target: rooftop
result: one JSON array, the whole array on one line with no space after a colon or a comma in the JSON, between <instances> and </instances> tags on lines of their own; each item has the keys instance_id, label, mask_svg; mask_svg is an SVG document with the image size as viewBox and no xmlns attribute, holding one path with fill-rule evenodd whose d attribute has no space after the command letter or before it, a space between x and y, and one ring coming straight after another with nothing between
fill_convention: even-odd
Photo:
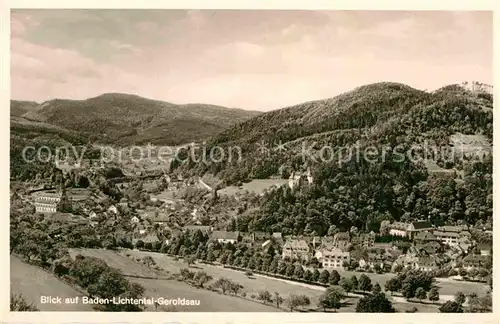
<instances>
[{"instance_id":1,"label":"rooftop","mask_svg":"<svg viewBox=\"0 0 500 324\"><path fill-rule=\"evenodd\" d=\"M285 247L289 247L293 249L297 249L299 248L304 249L308 249L309 247L308 243L304 240L290 240L285 243Z\"/></svg>"},{"instance_id":2,"label":"rooftop","mask_svg":"<svg viewBox=\"0 0 500 324\"><path fill-rule=\"evenodd\" d=\"M460 236L459 233L455 232L448 232L438 231L434 231L434 235L438 237L453 237L458 238Z\"/></svg>"},{"instance_id":3,"label":"rooftop","mask_svg":"<svg viewBox=\"0 0 500 324\"><path fill-rule=\"evenodd\" d=\"M435 257L430 256L428 257L419 257L418 260L418 264L421 266L437 266L438 264L438 263Z\"/></svg>"},{"instance_id":4,"label":"rooftop","mask_svg":"<svg viewBox=\"0 0 500 324\"><path fill-rule=\"evenodd\" d=\"M479 243L478 246L479 249L484 250L488 250L492 248L492 244L490 243Z\"/></svg>"},{"instance_id":5,"label":"rooftop","mask_svg":"<svg viewBox=\"0 0 500 324\"><path fill-rule=\"evenodd\" d=\"M184 230L188 230L193 231L199 230L203 232L208 232L212 229L211 228L210 226L194 225L186 225L185 227L184 225Z\"/></svg>"},{"instance_id":6,"label":"rooftop","mask_svg":"<svg viewBox=\"0 0 500 324\"><path fill-rule=\"evenodd\" d=\"M484 255L470 254L469 254L462 260L465 262L485 262L489 260L489 257Z\"/></svg>"},{"instance_id":7,"label":"rooftop","mask_svg":"<svg viewBox=\"0 0 500 324\"><path fill-rule=\"evenodd\" d=\"M323 257L331 255L349 255L349 252L346 252L341 249L337 248L334 248L330 249L326 249L322 250Z\"/></svg>"},{"instance_id":8,"label":"rooftop","mask_svg":"<svg viewBox=\"0 0 500 324\"><path fill-rule=\"evenodd\" d=\"M411 226L412 224L415 230L423 229L432 228L432 225L427 221L416 221L411 223Z\"/></svg>"},{"instance_id":9,"label":"rooftop","mask_svg":"<svg viewBox=\"0 0 500 324\"><path fill-rule=\"evenodd\" d=\"M405 230L405 232L408 228L409 224L401 222L395 222L390 225L390 228L400 230Z\"/></svg>"},{"instance_id":10,"label":"rooftop","mask_svg":"<svg viewBox=\"0 0 500 324\"><path fill-rule=\"evenodd\" d=\"M274 232L273 234L272 232L272 237L276 238L274 239L280 239L281 241L282 237L282 233L280 232Z\"/></svg>"},{"instance_id":11,"label":"rooftop","mask_svg":"<svg viewBox=\"0 0 500 324\"><path fill-rule=\"evenodd\" d=\"M467 226L441 226L437 228L439 229L437 230L444 232L453 232L458 233L460 232L468 229Z\"/></svg>"},{"instance_id":12,"label":"rooftop","mask_svg":"<svg viewBox=\"0 0 500 324\"><path fill-rule=\"evenodd\" d=\"M436 240L436 236L429 232L421 232L416 235L415 240L430 241Z\"/></svg>"},{"instance_id":13,"label":"rooftop","mask_svg":"<svg viewBox=\"0 0 500 324\"><path fill-rule=\"evenodd\" d=\"M337 241L342 240L346 240L346 241L350 240L350 236L349 232L339 232L334 235L334 240Z\"/></svg>"}]
</instances>

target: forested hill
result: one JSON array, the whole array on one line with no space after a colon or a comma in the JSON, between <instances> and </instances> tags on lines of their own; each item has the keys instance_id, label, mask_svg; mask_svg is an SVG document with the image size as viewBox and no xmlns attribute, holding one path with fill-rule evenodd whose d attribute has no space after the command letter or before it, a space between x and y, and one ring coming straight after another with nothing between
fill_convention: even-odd
<instances>
[{"instance_id":1,"label":"forested hill","mask_svg":"<svg viewBox=\"0 0 500 324\"><path fill-rule=\"evenodd\" d=\"M243 144L254 143L258 141L270 141L279 140L286 142L306 136L333 130L369 127L394 115L404 111L419 102L423 101L427 94L402 84L390 83L381 83L363 86L333 98L308 102L263 114L247 121L236 125L214 138L213 143L223 143L227 142Z\"/></svg>"},{"instance_id":2,"label":"forested hill","mask_svg":"<svg viewBox=\"0 0 500 324\"><path fill-rule=\"evenodd\" d=\"M255 178L265 178L278 175L280 170L295 170L303 166L303 160L299 153L304 144L317 143L314 147L318 150L325 145L336 147L355 144L358 140L374 141L380 144L412 144L428 140L448 143L448 137L454 133L473 134L480 133L491 139L492 135L492 96L487 94L476 96L456 85L447 86L431 93L421 91L399 83L382 82L363 86L330 99L309 102L265 113L233 126L210 140L207 146L207 151L216 146L241 148L243 159L238 163L229 163L198 164L188 167L189 171L201 174L208 172L217 173L229 183ZM273 151L281 141L284 146L284 150ZM271 150L263 151L263 146Z\"/></svg>"},{"instance_id":3,"label":"forested hill","mask_svg":"<svg viewBox=\"0 0 500 324\"><path fill-rule=\"evenodd\" d=\"M198 174L211 173L229 183L245 182L251 179L278 176L288 178L290 172L311 169L314 180L312 185L304 185L292 190L286 185L264 195L260 211L236 219L236 229L240 231L281 231L285 234L312 234L325 235L332 226L342 230L377 231L384 220L406 221L428 219L435 224L452 224L463 222L473 225L492 224L492 158L490 154L481 159L475 159L473 155L460 155L460 144L471 154L477 151L476 140L490 153L493 127L492 96L485 94L473 94L456 85L447 86L429 94L401 84L391 83L378 83L361 87L335 98L307 103L267 113L235 126L215 137L207 150L216 145L226 148L237 146L242 148L242 160L229 162L227 156L221 163L188 163L177 166L184 171ZM335 157L322 160L317 157L324 147L332 147ZM416 145L421 145L413 153L420 153L421 159L406 157ZM375 155L364 159L363 149L376 149ZM355 152L350 156L343 149L359 147L360 157ZM302 149L304 142L311 154L304 157ZM261 150L264 143L275 150ZM279 149L274 144L280 140L284 146ZM425 157L422 147L427 149Z\"/></svg>"},{"instance_id":4,"label":"forested hill","mask_svg":"<svg viewBox=\"0 0 500 324\"><path fill-rule=\"evenodd\" d=\"M110 93L84 100L70 100L56 99L45 102L35 107L31 104L28 109L18 101L11 101L11 115L24 117L30 120L63 127L88 137L90 141L97 142L112 143L118 145L146 144L150 143L158 145L175 145L204 140L226 129L235 123L241 122L259 114L258 112L227 108L218 106L203 104L196 104L178 105L167 102L152 100L133 95L116 93Z\"/></svg>"},{"instance_id":5,"label":"forested hill","mask_svg":"<svg viewBox=\"0 0 500 324\"><path fill-rule=\"evenodd\" d=\"M29 112L34 110L38 107L38 103L30 101L25 101L11 100L10 107L10 115L13 116L21 116Z\"/></svg>"}]
</instances>

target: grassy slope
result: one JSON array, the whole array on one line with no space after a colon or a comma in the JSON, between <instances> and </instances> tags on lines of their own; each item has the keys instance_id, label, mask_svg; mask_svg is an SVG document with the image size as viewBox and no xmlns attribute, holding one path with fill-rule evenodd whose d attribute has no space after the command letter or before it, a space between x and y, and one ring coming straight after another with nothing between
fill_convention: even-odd
<instances>
[{"instance_id":1,"label":"grassy slope","mask_svg":"<svg viewBox=\"0 0 500 324\"><path fill-rule=\"evenodd\" d=\"M143 285L146 289L145 297L155 297L197 299L201 300L199 308L195 306L185 307L178 306L175 311L216 311L249 312L263 312L276 311L275 308L246 300L236 297L223 295L213 292L194 288L183 283L172 280L161 280L131 277L128 279ZM70 254L74 256L80 254L87 256L91 256L103 259L108 265L122 270L126 275L130 275L148 277L156 277L157 273L123 255L118 254L112 251L88 249L71 249ZM177 269L169 268L165 270L175 273ZM210 273L215 279L221 275ZM144 255L137 255L138 259L144 257ZM128 253L134 255L132 250L124 253ZM162 262L158 264L162 267Z\"/></svg>"},{"instance_id":2,"label":"grassy slope","mask_svg":"<svg viewBox=\"0 0 500 324\"><path fill-rule=\"evenodd\" d=\"M41 296L66 297L84 296L82 294L53 275L35 266L31 265L25 263L15 256L10 256L10 284L12 293L22 294L28 301L34 303L35 306L42 311L93 311L92 307L81 303L68 305L66 304L43 304L39 301Z\"/></svg>"}]
</instances>

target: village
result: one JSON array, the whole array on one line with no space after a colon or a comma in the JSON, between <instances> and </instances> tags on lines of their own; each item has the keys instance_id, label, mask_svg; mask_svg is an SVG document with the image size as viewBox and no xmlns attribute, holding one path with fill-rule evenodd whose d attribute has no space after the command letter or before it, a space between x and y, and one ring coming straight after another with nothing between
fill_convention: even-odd
<instances>
[{"instance_id":1,"label":"village","mask_svg":"<svg viewBox=\"0 0 500 324\"><path fill-rule=\"evenodd\" d=\"M186 179L180 174L172 175L164 172L157 179L116 184L125 192L135 186L134 199L131 194L114 202L94 188L73 188L60 185L56 188L35 190L22 199L34 205L36 212L51 217L66 217L71 222L89 223L93 227L101 227L117 220L128 222L130 231L127 235L134 249L157 251L167 251L175 239L187 232L194 233L200 230L209 240L221 244L243 245L266 254L270 248L284 260L302 265L305 270L321 269L342 271L346 270L373 273L396 273L406 268L430 272L440 277L448 277L454 280L486 281L491 266L492 244L475 241L479 229L473 229L472 234L467 225L434 227L426 220L407 223L383 221L379 232L359 233L356 228L344 233L332 227L325 236L309 235L293 236L275 232L242 232L234 230L235 219L242 213L248 213L253 210L249 201L258 199L259 194L246 192L229 197L219 197L216 191L199 178ZM314 180L309 169L291 173L286 184L292 189L312 184ZM479 236L492 236L491 228L480 230ZM213 199L226 199L220 207L214 207ZM276 185L265 190L273 190Z\"/></svg>"}]
</instances>

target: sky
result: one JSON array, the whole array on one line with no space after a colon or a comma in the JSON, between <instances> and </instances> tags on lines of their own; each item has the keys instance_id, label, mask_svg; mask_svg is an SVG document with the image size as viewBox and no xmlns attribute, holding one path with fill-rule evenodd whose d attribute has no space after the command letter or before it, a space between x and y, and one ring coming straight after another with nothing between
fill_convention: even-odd
<instances>
[{"instance_id":1,"label":"sky","mask_svg":"<svg viewBox=\"0 0 500 324\"><path fill-rule=\"evenodd\" d=\"M272 11L228 10L224 11L170 10L75 10L49 9L27 10L16 9L11 12L11 98L41 102L55 98L84 99L110 92L130 93L149 98L181 104L190 103L204 103L251 110L268 111L308 101L329 98L362 85L382 81L400 82L422 90L434 90L442 86L472 79L493 85L493 18L491 12L413 11Z\"/></svg>"}]
</instances>

